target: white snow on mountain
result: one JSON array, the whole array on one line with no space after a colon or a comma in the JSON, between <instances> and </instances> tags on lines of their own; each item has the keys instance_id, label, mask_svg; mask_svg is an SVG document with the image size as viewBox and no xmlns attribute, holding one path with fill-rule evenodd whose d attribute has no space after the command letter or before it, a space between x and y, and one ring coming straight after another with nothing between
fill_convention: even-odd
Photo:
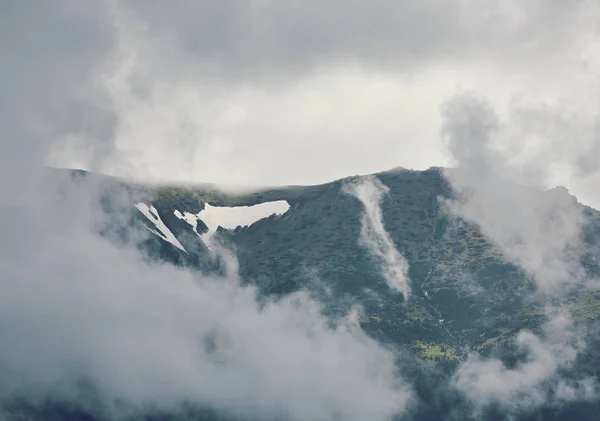
<instances>
[{"instance_id":1,"label":"white snow on mountain","mask_svg":"<svg viewBox=\"0 0 600 421\"><path fill-rule=\"evenodd\" d=\"M268 217L274 214L281 215L285 213L289 210L290 206L288 202L284 200L267 202L249 206L237 206L233 207L223 206L213 206L207 203L204 208L200 213L196 214L174 210L174 216L185 221L191 226L193 230L205 243L208 247L210 239L220 225L223 229L234 229L239 226L249 226L261 219ZM137 209L149 219L156 226L156 230L148 228L152 232L164 240L169 242L180 249L185 252L184 248L174 235L166 226L162 221L155 208L142 203L135 204ZM198 220L202 220L208 226L208 232L201 235L197 230L197 226Z\"/></svg>"},{"instance_id":2,"label":"white snow on mountain","mask_svg":"<svg viewBox=\"0 0 600 421\"><path fill-rule=\"evenodd\" d=\"M274 214L281 215L288 211L290 207L289 203L284 200L278 201L266 202L250 206L221 207L206 204L204 209L196 216L206 224L209 231L201 236L206 243L216 231L219 226L226 229L234 229L238 226L249 226L261 219L268 217Z\"/></svg>"},{"instance_id":3,"label":"white snow on mountain","mask_svg":"<svg viewBox=\"0 0 600 421\"><path fill-rule=\"evenodd\" d=\"M149 206L141 202L135 205L138 210L152 222L156 226L157 230L155 230L148 228L149 230L164 240L172 244L183 251L187 253L185 249L177 239L173 233L168 229L161 219L159 215L157 210L153 206Z\"/></svg>"},{"instance_id":4,"label":"white snow on mountain","mask_svg":"<svg viewBox=\"0 0 600 421\"><path fill-rule=\"evenodd\" d=\"M198 216L194 214L187 212L182 213L178 210L174 210L174 215L178 218L183 220L192 226L193 231L198 235L197 228Z\"/></svg>"}]
</instances>

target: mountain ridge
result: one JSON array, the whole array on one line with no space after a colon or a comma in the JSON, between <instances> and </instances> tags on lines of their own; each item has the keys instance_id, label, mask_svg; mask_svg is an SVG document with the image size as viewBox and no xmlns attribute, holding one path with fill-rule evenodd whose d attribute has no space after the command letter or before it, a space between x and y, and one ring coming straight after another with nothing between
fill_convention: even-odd
<instances>
[{"instance_id":1,"label":"mountain ridge","mask_svg":"<svg viewBox=\"0 0 600 421\"><path fill-rule=\"evenodd\" d=\"M171 263L202 282L206 278L219 283L233 280L260 310L275 304L308 296L333 330L347 326L351 318L360 334L391 352L396 363L394 374L410 385L415 401L405 414L392 418L420 421L437 419L544 420L596 419L598 401L550 401L515 414L494 399L481 413L472 400L482 386L474 371L515 381L523 368L525 378L514 393L527 399L535 391L555 398L564 389L577 398L587 386L583 380L600 376L600 363L594 350L600 345L600 290L596 284L579 284L549 298L537 291L534 277L486 234L485 227L452 212L451 205L461 200L442 167L420 171L395 169L365 176L351 176L320 185L283 187L251 192L224 192L206 184L200 187L145 184L80 171L52 170L51 174L91 202L94 211L91 226L105 240L123 246L119 251L140 251L146 276ZM52 400L37 402L15 399L2 403L6 419L85 419L96 421L112 419L93 384L82 384L82 404ZM600 270L595 258L600 247L600 212L581 204L562 188L547 191L523 190L535 204L563 204L585 218L578 255L587 279L600 278ZM289 203L287 211L266 216L248 225L216 230L209 240L201 237L209 230L201 218L207 206L247 206L280 200ZM234 418L183 402L173 413L159 411L152 407L135 408L127 420L174 419L221 420ZM546 364L560 372L560 383L556 383L552 373L539 375L532 371ZM151 307L152 321L170 316L160 307ZM396 289L389 276L407 282L410 292ZM157 217L182 248L171 243L156 222ZM563 323L558 337L550 329L556 321ZM564 311L573 317L573 325L560 320ZM211 335L202 346L216 347ZM138 205L143 203L151 217L140 212ZM570 348L575 340L589 345ZM358 194L349 185L368 189ZM167 277L154 286L171 281Z\"/></svg>"},{"instance_id":2,"label":"mountain ridge","mask_svg":"<svg viewBox=\"0 0 600 421\"><path fill-rule=\"evenodd\" d=\"M415 336L410 344L424 357L436 355L438 347L450 347L449 360L460 359L463 349L484 349L502 342L513 333L529 325L534 316L530 310L527 317L516 318L494 300L489 299L486 304L479 303L466 291L480 282L487 282L488 294L501 291L499 278L507 276L513 284L510 291L504 291L502 301L525 304L518 295L533 288L521 269L507 262L495 245L488 241L476 225L461 220L462 227L453 227L440 202L440 198L453 199L454 194L443 173L444 169L433 167L423 171L394 169L374 174L389 190L381 204L384 225L399 251L410 263L409 277L417 294L408 301L408 310L396 304L397 300L382 282L377 269L365 250L359 246L361 208L356 199L343 193L342 185L364 176L352 176L319 185L280 187L235 194L204 185L180 187L163 184L150 186L139 185L166 225L183 243L194 244L190 225L173 215L175 211L199 214L200 232L207 230L200 216L205 204L213 206L248 206L279 200L287 200L291 209L282 215L265 217L248 226L241 226L232 230L218 229L215 235L225 244L233 249L240 263L241 279L251 280L264 294L277 296L298 290L315 281L307 273L318 273L322 281L352 302L357 298L365 308L364 327L370 332L388 338L412 331ZM153 247L162 258L181 264L190 259L164 245L148 239L144 247ZM545 194L559 194L570 200L578 200L564 188L549 189ZM492 336L488 313L493 313L496 320L508 319L494 327ZM579 204L585 212L600 220L600 213L589 207ZM198 242L198 264L208 251ZM481 326L474 328L472 320L480 320ZM372 289L378 299L369 299ZM114 178L122 187L128 183ZM468 277L479 278L465 283ZM138 221L149 224L138 215ZM76 176L81 177L84 173L77 171ZM596 311L594 303L590 314Z\"/></svg>"}]
</instances>

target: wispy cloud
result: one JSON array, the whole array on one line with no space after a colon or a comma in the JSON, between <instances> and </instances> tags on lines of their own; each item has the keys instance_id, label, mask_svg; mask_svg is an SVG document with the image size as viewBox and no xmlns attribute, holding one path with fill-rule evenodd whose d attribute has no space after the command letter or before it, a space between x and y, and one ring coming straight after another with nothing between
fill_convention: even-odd
<instances>
[{"instance_id":1,"label":"wispy cloud","mask_svg":"<svg viewBox=\"0 0 600 421\"><path fill-rule=\"evenodd\" d=\"M518 350L527 354L525 361L517 363L515 367L508 367L498 359L485 359L473 354L460 368L454 378L455 386L462 391L478 406L484 406L494 403L501 405L505 411L528 410L550 403L560 404L566 400L589 399L596 396L595 381L590 378L577 381L570 381L562 378L558 370L570 368L584 345L581 341L580 336L567 312L558 312L553 314L545 325L542 335L538 336L529 331L520 331L515 340Z\"/></svg>"},{"instance_id":2,"label":"wispy cloud","mask_svg":"<svg viewBox=\"0 0 600 421\"><path fill-rule=\"evenodd\" d=\"M512 134L524 130L519 121L502 121L486 101L472 94L461 93L443 107L444 130L449 150L459 167L447 171L446 175L457 195L457 199L444 201L450 214L478 225L486 237L495 244L509 261L522 268L535 281L537 299L553 300L585 282L586 277L580 261L582 250L581 234L585 221L582 206L563 187L543 192L544 183L548 183L544 167L529 166L517 144L504 140ZM474 353L460 366L455 376L455 386L466 394L479 409L496 402L506 408L529 410L542 405L560 404L567 399L587 399L595 396L594 383L588 379L568 380L561 373L570 369L577 356L584 349L583 338L584 333L565 311L555 314L550 313L542 333L536 334L522 330L515 338L518 350L526 355L525 360L511 368L498 358L483 359ZM518 154L519 160L510 159Z\"/></svg>"},{"instance_id":3,"label":"wispy cloud","mask_svg":"<svg viewBox=\"0 0 600 421\"><path fill-rule=\"evenodd\" d=\"M381 204L384 196L390 190L376 176L364 176L343 186L343 192L354 196L362 203L364 210L362 217L361 232L359 242L368 250L375 262L379 266L383 276L390 288L400 292L407 298L410 293L410 288L408 276L408 263L396 248L384 225Z\"/></svg>"},{"instance_id":4,"label":"wispy cloud","mask_svg":"<svg viewBox=\"0 0 600 421\"><path fill-rule=\"evenodd\" d=\"M459 195L458 200L447 203L451 212L479 225L485 235L498 246L509 260L526 270L534 279L542 292L552 292L581 280L582 272L578 254L581 250L581 230L585 220L582 206L563 187L543 193L539 177L522 177L522 172L509 166L504 155L494 149L496 137L504 135L497 116L486 102L470 94L457 96L445 105L444 114L446 121L444 132L447 136L449 149L458 164L458 168L446 171L447 178Z\"/></svg>"}]
</instances>

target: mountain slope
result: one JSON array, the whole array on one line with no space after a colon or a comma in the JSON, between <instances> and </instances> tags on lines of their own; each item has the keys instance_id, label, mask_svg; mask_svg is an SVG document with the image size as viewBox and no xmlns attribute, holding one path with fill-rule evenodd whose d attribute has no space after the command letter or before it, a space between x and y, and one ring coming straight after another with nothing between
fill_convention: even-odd
<instances>
[{"instance_id":1,"label":"mountain slope","mask_svg":"<svg viewBox=\"0 0 600 421\"><path fill-rule=\"evenodd\" d=\"M194 227L175 214L198 214L198 233L205 233L208 229L201 219L204 206L250 206L265 202L286 201L290 207L284 214L267 216L250 225L229 230L218 229L214 239L233 250L239 262L239 272L242 279L257 286L264 296L277 296L300 290L309 290L325 304L325 310L333 315L346 314L355 303L363 307L362 325L367 332L390 343L412 347L422 358L440 360L461 360L471 348L486 352L511 342L516 333L524 328L538 330L544 318L544 309L528 293L533 290L533 283L523 270L507 261L499 249L490 242L476 225L453 217L444 209L443 200L455 196L439 167L423 171L394 170L377 174L377 178L389 189L381 205L384 226L397 249L409 264L409 277L413 293L409 300L389 288L367 250L359 244L363 209L359 200L343 191L343 186L358 178L352 177L317 186L293 186L239 194L227 194L211 186L144 186L110 180L106 192L116 189L127 191L131 206L144 201L155 208L157 213L186 251L153 235L142 243L142 249L157 258L210 271L219 269L206 245L194 231ZM579 291L564 298L564 302L580 320L594 321L600 311L600 292ZM590 221L585 231L586 245L595 245L599 240L600 212L580 205ZM582 265L591 273L598 273L597 263L587 253ZM133 217L153 231L157 228L140 213L135 212ZM574 200L566 195L564 200Z\"/></svg>"},{"instance_id":2,"label":"mountain slope","mask_svg":"<svg viewBox=\"0 0 600 421\"><path fill-rule=\"evenodd\" d=\"M413 420L461 419L596 419L598 402L558 402L514 414L495 402L483 413L473 412L473 403L457 390L460 370L479 365L485 370L502 365L492 376L517 377L512 368L525 367L525 377L536 379L537 357L545 358L553 368L557 357L544 347L549 323L561 308L569 310L576 322L570 329L580 331L588 345L569 364L575 374L570 382L581 389L558 385L575 396L587 385L579 379L599 377L600 365L595 350L600 342L598 318L600 314L600 291L589 285L554 296L551 301L536 292L535 280L511 260L485 235L481 227L451 213L447 201L459 199L439 167L423 171L394 170L365 177L351 177L316 186L293 186L228 194L211 185L149 185L73 170L69 176L81 191L99 195L100 214L94 227L111 242L137 245L143 256L153 262L165 262L205 274L230 275L232 270L241 282L257 288L261 304L287 298L291 292L305 291L322 304L322 310L333 326L359 306L358 320L365 333L394 349L400 375L410 383L418 402L405 416ZM582 235L581 264L590 279L600 274L595 257L600 243L600 212L573 202L575 198L560 189L546 192L531 191L531 195L542 198L557 195L561 201L572 204L587 219ZM38 404L16 401L7 406L16 414L13 418L102 420L111 418L57 402ZM237 226L229 219L212 234L220 216L203 219L203 212L220 207L240 207L270 203L287 204L244 218L248 226ZM153 412L133 419L228 419L191 406L178 415ZM391 288L388 275L404 276L402 269L405 259L410 296ZM369 203L352 194L351 186L361 182L378 190ZM538 383L527 383L517 393L528 397L527 388L534 389ZM571 339L557 338L559 351ZM235 255L239 270L232 262L231 255ZM569 379L570 372L565 372L560 379ZM486 356L495 357L488 367ZM373 225L365 230L365 220ZM472 390L480 386L473 380Z\"/></svg>"}]
</instances>

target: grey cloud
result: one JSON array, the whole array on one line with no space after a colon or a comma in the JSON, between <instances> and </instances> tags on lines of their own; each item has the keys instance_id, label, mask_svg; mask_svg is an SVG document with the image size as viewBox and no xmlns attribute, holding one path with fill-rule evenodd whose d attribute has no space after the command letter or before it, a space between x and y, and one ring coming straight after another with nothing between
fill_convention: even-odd
<instances>
[{"instance_id":1,"label":"grey cloud","mask_svg":"<svg viewBox=\"0 0 600 421\"><path fill-rule=\"evenodd\" d=\"M271 82L282 73L302 73L315 67L337 61L358 62L363 65L413 71L415 65L446 58L456 59L477 54L486 55L489 50L521 60L531 60L531 54L544 54L567 43L573 37L582 14L591 3L582 1L568 3L532 0L524 2L439 1L435 0L398 2L383 0L367 3L359 1L295 1L282 3L277 1L247 2L232 0L217 2L179 0L173 3L130 1L126 6L138 19L146 24L147 33L158 38L172 57L183 57L202 68L239 78L269 75Z\"/></svg>"},{"instance_id":2,"label":"grey cloud","mask_svg":"<svg viewBox=\"0 0 600 421\"><path fill-rule=\"evenodd\" d=\"M128 161L144 177L156 177L158 167L170 168L169 177L205 179L225 177L214 163L225 165L234 160L239 172L247 172L235 180L283 178L283 183L318 182L294 162L308 162L331 178L344 176L347 170L332 171L338 167L361 167L361 173L379 170L364 163L358 147L345 148L347 144L362 146L367 138L404 160L399 144L412 145L411 156L422 153L415 138L431 136L422 128L432 124L426 115L418 130L397 131L399 127L411 127L410 122L391 124L396 118L415 119L399 110L397 117L378 76L393 79L389 84L410 86L412 80L424 75L416 84L425 84L422 103L426 104L457 75L473 64L469 77L485 79L489 74L487 67L507 72L510 80L525 68L528 75L564 69L568 60L577 60L577 53L591 25L585 20L594 4L585 0L571 3L532 0L524 2L429 1L328 2L323 4L312 1L213 2L180 0L173 3L129 1L119 3L115 16L119 45L132 59L124 75L113 71L122 82L111 94L120 122L115 140L123 164ZM361 75L343 84L346 75L334 73L340 68ZM365 110L352 111L375 90L372 101L364 101ZM389 161L378 151L375 159L387 167ZM340 149L356 151L336 160ZM421 101L421 95L408 95L406 101ZM406 88L399 88L393 95L404 98ZM124 59L116 57L114 66L118 69ZM373 87L361 91L361 81ZM248 164L262 160L270 165ZM114 168L98 167L113 174ZM423 165L429 158L422 158L417 165ZM332 74L331 81L319 79ZM317 146L323 153L312 153ZM372 112L381 106L381 113Z\"/></svg>"},{"instance_id":3,"label":"grey cloud","mask_svg":"<svg viewBox=\"0 0 600 421\"><path fill-rule=\"evenodd\" d=\"M537 185L519 184L520 172L507 165L503 154L494 150L497 135L502 134L497 117L486 102L468 94L463 94L448 103L444 109L445 124L444 132L448 139L449 149L459 164L458 168L447 172L447 177L460 195L460 200L449 203L449 211L479 225L484 233L499 247L509 260L520 266L533 276L540 290L544 292L556 292L558 288L581 281L582 274L577 252L581 243L580 235L584 219L581 206L565 190L559 189L544 193L536 190Z\"/></svg>"},{"instance_id":4,"label":"grey cloud","mask_svg":"<svg viewBox=\"0 0 600 421\"><path fill-rule=\"evenodd\" d=\"M598 171L598 162L600 162L600 118L594 128L594 141L588 149L581 152L577 157L577 170L582 176L597 175Z\"/></svg>"},{"instance_id":5,"label":"grey cloud","mask_svg":"<svg viewBox=\"0 0 600 421\"><path fill-rule=\"evenodd\" d=\"M599 158L600 146L599 128L600 124L600 110L595 99L591 101L587 98L589 94L594 96L599 90L592 85L584 83L582 87L573 86L574 92L558 104L536 103L522 104L514 100L507 117L506 133L501 139L511 145L512 149L508 158L517 159L526 152L526 164L520 161L519 166L531 168L510 168L515 172L521 172L524 177L541 180L551 178L553 172L566 170L576 177L584 179L598 175L598 167L593 164ZM521 148L516 147L517 141L521 142ZM588 92L580 92L581 88ZM512 139L506 139L509 135Z\"/></svg>"},{"instance_id":6,"label":"grey cloud","mask_svg":"<svg viewBox=\"0 0 600 421\"><path fill-rule=\"evenodd\" d=\"M473 172L469 175L486 175L494 171L493 166L497 164L493 159L490 147L490 138L499 127L499 120L488 103L483 99L468 93L461 93L443 105L442 112L444 119L444 124L442 132L447 138L447 148L461 170Z\"/></svg>"},{"instance_id":7,"label":"grey cloud","mask_svg":"<svg viewBox=\"0 0 600 421\"><path fill-rule=\"evenodd\" d=\"M3 82L6 128L21 120L21 131L7 134L13 138L43 137L56 165L73 165L106 172L129 176L211 180L233 177L218 170L233 160L240 174L234 179L263 183L277 177L286 183L315 182L345 175L354 166L367 173L398 164L379 152L376 159L380 164L365 165L358 152L342 160L335 158L346 143L361 145L366 137L378 139L379 149L388 149L404 160L399 143L409 146L412 155L424 155L416 140L405 139L423 136L428 120L402 131L411 124L394 124L396 103L376 93L363 107L383 110L379 114L342 106L344 101L374 92L366 75L394 75L393 86L411 83L404 71L418 76L435 70L433 79L419 80L437 93L441 83L436 72L452 75L460 63L522 70L524 63L530 73L560 65L575 56L590 26L586 18L593 14L594 1L565 2L533 0L483 3L473 0L392 2L303 2L177 1L166 4L158 1L88 2L61 0L50 5L8 1L4 6L2 47L8 64ZM345 95L326 90L332 83L297 85L332 73L337 65L357 71L357 78L339 84ZM293 164L299 158L321 168L310 179L303 167ZM302 113L326 101L324 114ZM424 167L431 154L414 160ZM356 115L366 116L359 123L347 124ZM315 144L323 146L323 154L311 153ZM298 124L291 130L300 134L285 134L285 127ZM284 161L277 169L268 169L270 164ZM43 161L47 154L40 151L35 159ZM405 97L402 87L393 95ZM29 148L23 147L17 152L26 155ZM422 95L431 99L429 88Z\"/></svg>"},{"instance_id":8,"label":"grey cloud","mask_svg":"<svg viewBox=\"0 0 600 421\"><path fill-rule=\"evenodd\" d=\"M47 152L56 138L69 133L85 133L89 141L88 146L99 150L110 147L110 140L116 123L114 115L101 90L94 86L97 67L113 46L113 35L110 17L105 7L98 2L88 1L78 2L60 0L55 2L11 1L0 4L0 51L2 55L2 76L0 80L0 123L2 130L0 145L0 155L4 156L0 180L4 188L12 188L13 195L19 193L14 184L15 179L28 180L31 174L44 164ZM24 161L37 165L23 166Z\"/></svg>"}]
</instances>

